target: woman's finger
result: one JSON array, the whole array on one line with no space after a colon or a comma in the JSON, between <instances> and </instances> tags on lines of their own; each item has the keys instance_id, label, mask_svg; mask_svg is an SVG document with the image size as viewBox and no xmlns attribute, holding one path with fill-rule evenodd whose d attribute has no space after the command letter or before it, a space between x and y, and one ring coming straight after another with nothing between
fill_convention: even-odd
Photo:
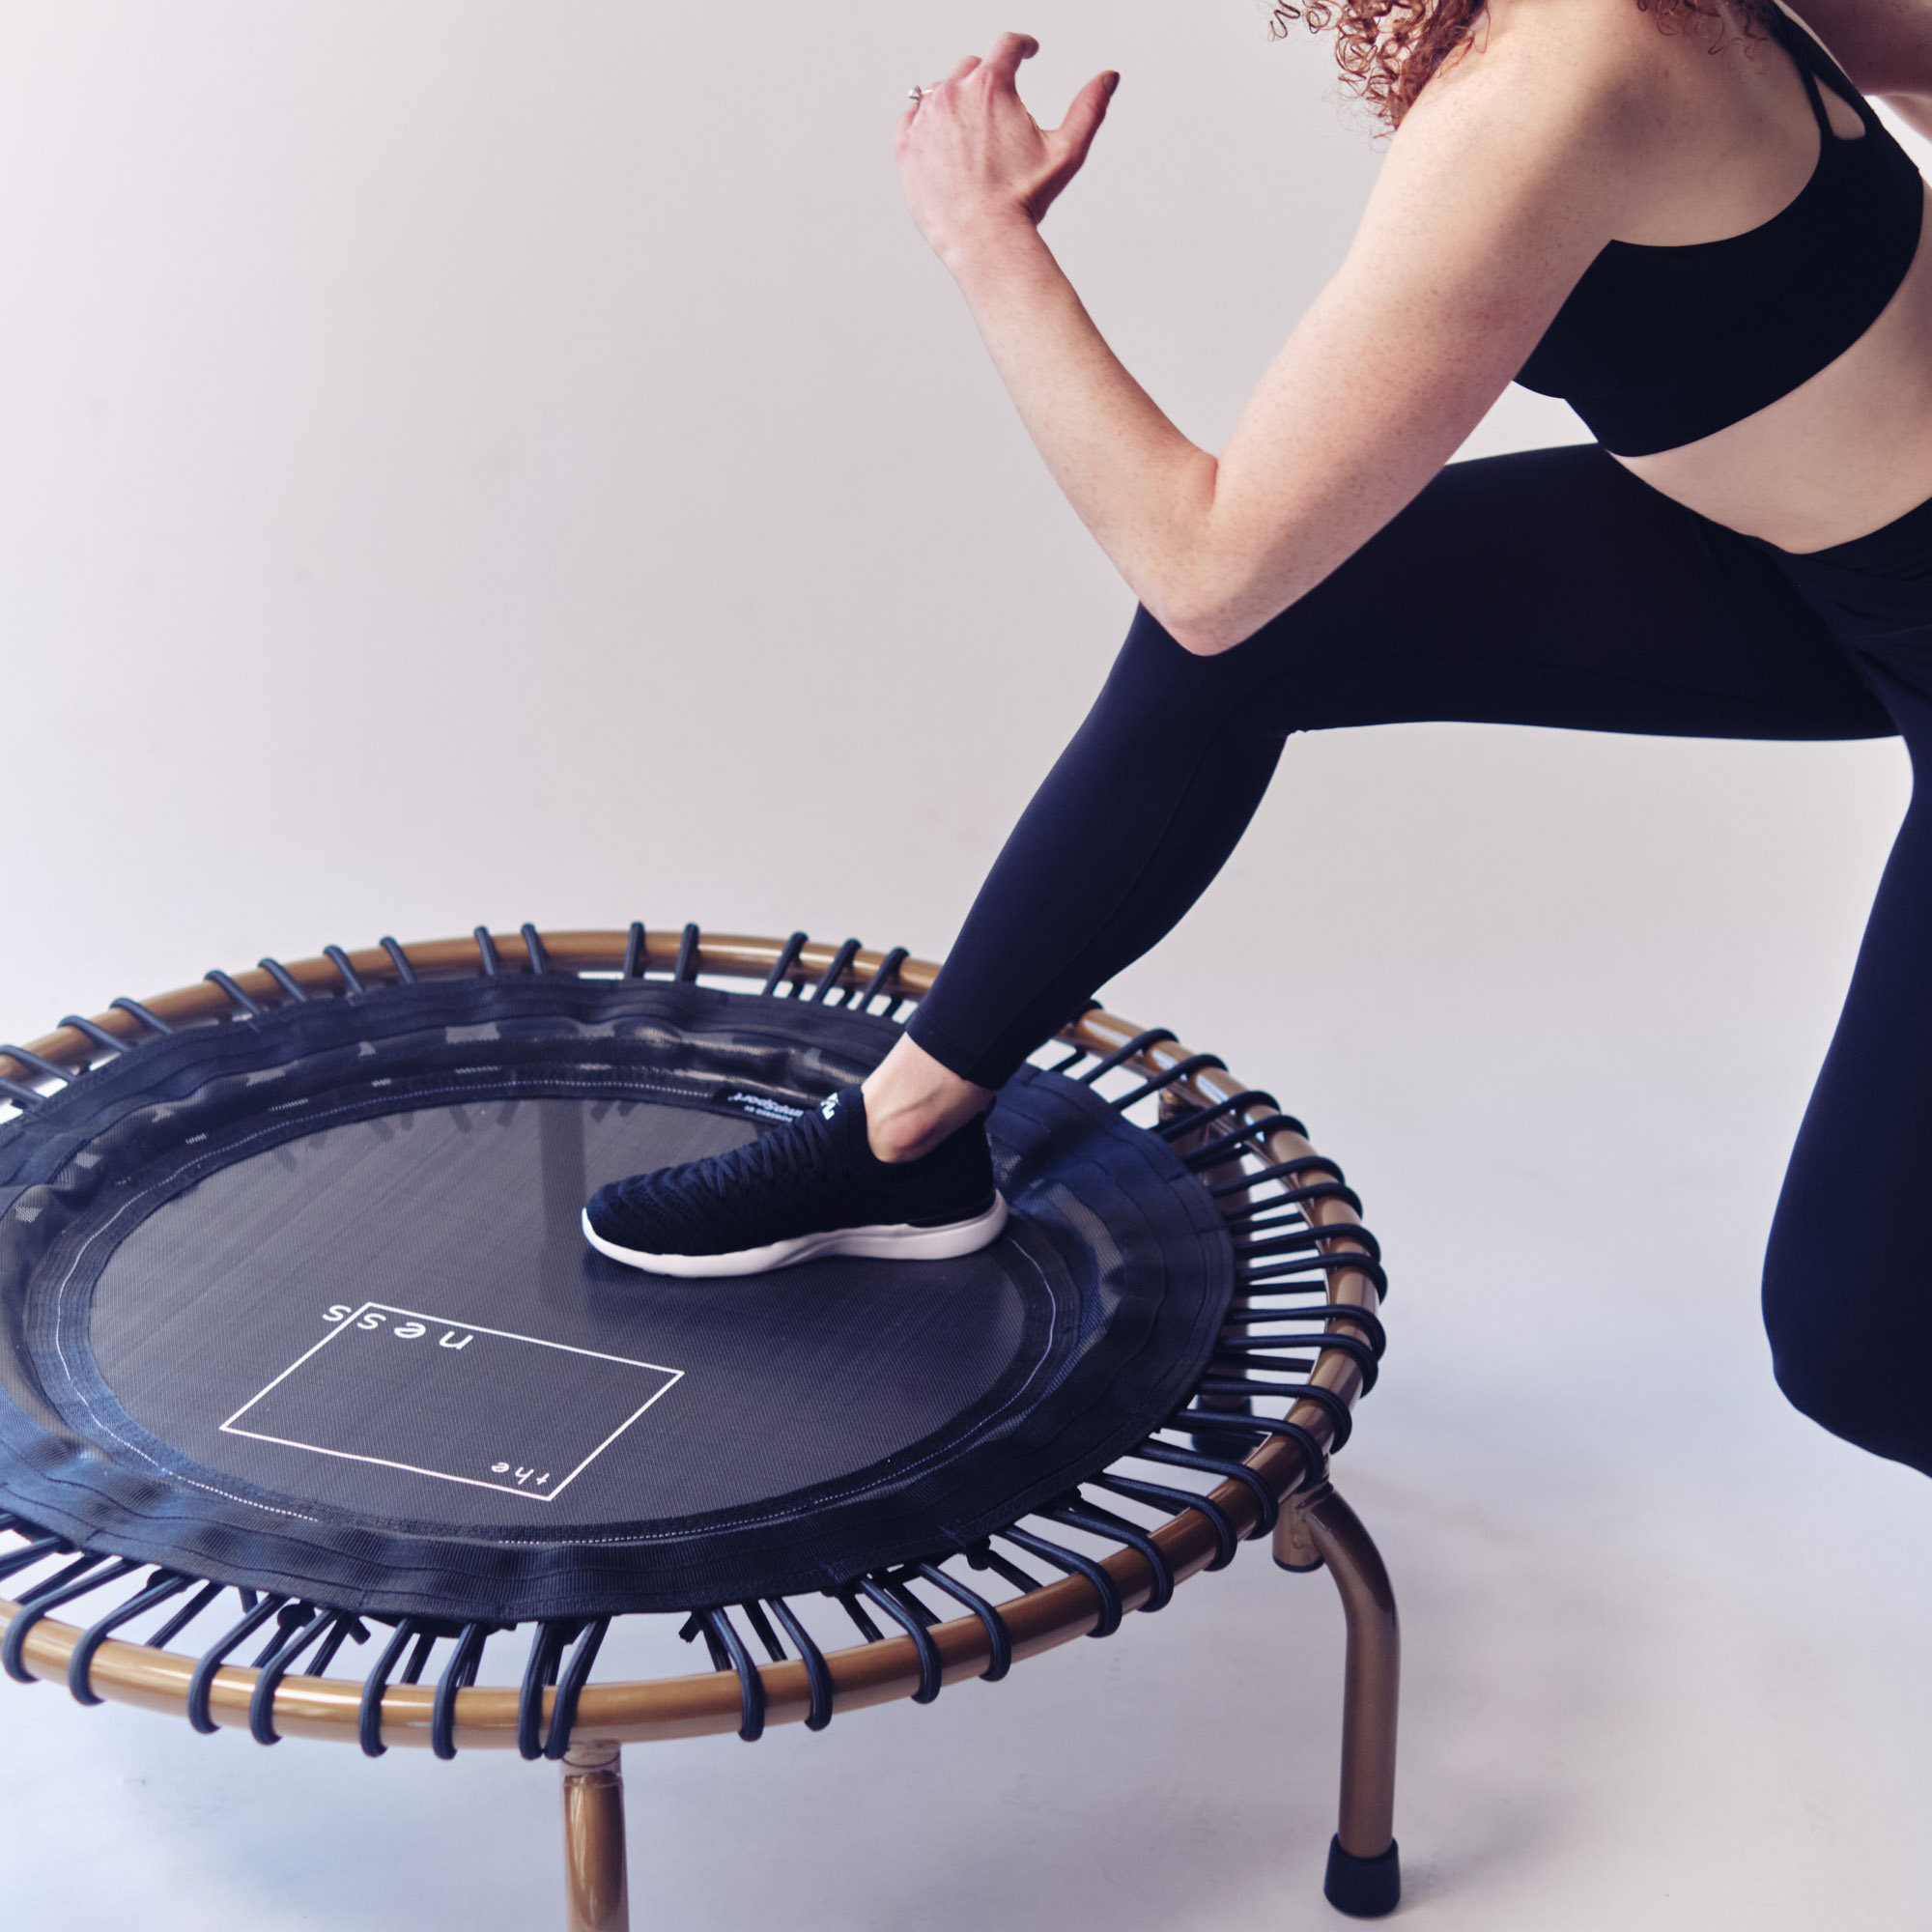
<instances>
[{"instance_id":1,"label":"woman's finger","mask_svg":"<svg viewBox=\"0 0 1932 1932\"><path fill-rule=\"evenodd\" d=\"M1013 86L1019 64L1038 52L1038 43L1031 36L1009 32L1002 35L991 49L985 63L989 74L996 84L1003 82Z\"/></svg>"},{"instance_id":2,"label":"woman's finger","mask_svg":"<svg viewBox=\"0 0 1932 1932\"><path fill-rule=\"evenodd\" d=\"M922 107L931 102L941 87L950 80L955 81L972 67L979 64L977 56L969 63L964 63L951 74L933 82L915 86L909 90L910 104L901 117L899 126L901 134L908 128Z\"/></svg>"},{"instance_id":3,"label":"woman's finger","mask_svg":"<svg viewBox=\"0 0 1932 1932\"><path fill-rule=\"evenodd\" d=\"M979 55L968 55L960 60L946 79L950 81L959 81L979 68L982 63Z\"/></svg>"},{"instance_id":4,"label":"woman's finger","mask_svg":"<svg viewBox=\"0 0 1932 1932\"><path fill-rule=\"evenodd\" d=\"M1118 72L1104 71L1088 82L1075 97L1054 136L1075 169L1081 164L1106 113L1108 104L1120 79Z\"/></svg>"}]
</instances>

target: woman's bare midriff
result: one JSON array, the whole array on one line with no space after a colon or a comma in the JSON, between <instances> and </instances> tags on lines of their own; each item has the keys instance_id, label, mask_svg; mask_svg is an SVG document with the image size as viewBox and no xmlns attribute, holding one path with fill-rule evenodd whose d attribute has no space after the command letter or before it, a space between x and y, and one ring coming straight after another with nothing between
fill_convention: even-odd
<instances>
[{"instance_id":1,"label":"woman's bare midriff","mask_svg":"<svg viewBox=\"0 0 1932 1932\"><path fill-rule=\"evenodd\" d=\"M1695 442L1652 455L1620 459L1631 471L1666 496L1723 525L1797 553L1821 549L1867 534L1932 497L1932 217L1906 280L1865 334L1839 357L1796 389L1756 413ZM1712 341L1700 352L1721 358L1725 345Z\"/></svg>"}]
</instances>

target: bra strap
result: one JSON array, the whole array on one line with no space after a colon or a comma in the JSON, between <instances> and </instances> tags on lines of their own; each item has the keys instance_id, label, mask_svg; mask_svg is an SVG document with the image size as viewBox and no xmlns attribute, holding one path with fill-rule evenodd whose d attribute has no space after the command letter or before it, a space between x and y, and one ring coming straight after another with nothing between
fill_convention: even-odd
<instances>
[{"instance_id":1,"label":"bra strap","mask_svg":"<svg viewBox=\"0 0 1932 1932\"><path fill-rule=\"evenodd\" d=\"M1855 109L1869 134L1876 121L1864 98L1814 39L1773 0L1769 7L1773 33L1800 70L1827 152L1845 139L1832 126L1820 90L1821 77Z\"/></svg>"}]
</instances>

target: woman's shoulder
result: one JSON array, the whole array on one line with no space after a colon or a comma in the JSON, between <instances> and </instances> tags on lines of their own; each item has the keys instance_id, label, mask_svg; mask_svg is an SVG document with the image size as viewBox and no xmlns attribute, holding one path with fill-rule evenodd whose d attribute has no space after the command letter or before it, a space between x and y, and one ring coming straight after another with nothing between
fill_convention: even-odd
<instances>
[{"instance_id":1,"label":"woman's shoulder","mask_svg":"<svg viewBox=\"0 0 1932 1932\"><path fill-rule=\"evenodd\" d=\"M1458 145L1539 153L1564 170L1610 166L1640 198L1649 180L1682 173L1685 157L1708 146L1711 109L1725 84L1706 35L1662 30L1656 14L1635 0L1489 0L1468 40L1424 86L1396 139L1414 147ZM1754 58L1733 38L1729 52Z\"/></svg>"},{"instance_id":2,"label":"woman's shoulder","mask_svg":"<svg viewBox=\"0 0 1932 1932\"><path fill-rule=\"evenodd\" d=\"M1632 0L1490 0L1472 26L1469 37L1440 67L1418 95L1395 140L1412 147L1464 138L1488 143L1484 136L1537 146L1586 147L1600 154L1655 136L1664 82L1683 41L1660 34L1654 16Z\"/></svg>"},{"instance_id":3,"label":"woman's shoulder","mask_svg":"<svg viewBox=\"0 0 1932 1932\"><path fill-rule=\"evenodd\" d=\"M1491 0L1474 20L1467 40L1445 61L1417 98L1414 111L1479 113L1533 111L1538 102L1558 103L1568 111L1590 107L1611 109L1648 95L1683 47L1683 37L1660 34L1655 16L1634 0Z\"/></svg>"},{"instance_id":4,"label":"woman's shoulder","mask_svg":"<svg viewBox=\"0 0 1932 1932\"><path fill-rule=\"evenodd\" d=\"M1715 43L1709 33L1688 31L1683 21L1662 23L1643 0L1490 0L1473 24L1470 37L1424 89L1422 98L1514 94L1535 87L1574 95L1622 98L1677 78L1694 87L1710 52L1748 48L1732 20ZM1807 0L1779 9L1823 44L1861 91L1869 95L1932 93L1932 0Z\"/></svg>"}]
</instances>

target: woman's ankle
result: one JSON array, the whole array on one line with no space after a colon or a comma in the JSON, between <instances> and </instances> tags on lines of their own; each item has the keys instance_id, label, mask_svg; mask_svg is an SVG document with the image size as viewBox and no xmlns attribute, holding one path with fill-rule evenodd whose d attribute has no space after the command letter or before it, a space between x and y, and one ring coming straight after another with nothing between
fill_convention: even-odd
<instances>
[{"instance_id":1,"label":"woman's ankle","mask_svg":"<svg viewBox=\"0 0 1932 1932\"><path fill-rule=\"evenodd\" d=\"M868 1145L876 1157L891 1164L920 1158L990 1105L993 1093L958 1077L909 1039L901 1038L878 1068L863 1084Z\"/></svg>"}]
</instances>

